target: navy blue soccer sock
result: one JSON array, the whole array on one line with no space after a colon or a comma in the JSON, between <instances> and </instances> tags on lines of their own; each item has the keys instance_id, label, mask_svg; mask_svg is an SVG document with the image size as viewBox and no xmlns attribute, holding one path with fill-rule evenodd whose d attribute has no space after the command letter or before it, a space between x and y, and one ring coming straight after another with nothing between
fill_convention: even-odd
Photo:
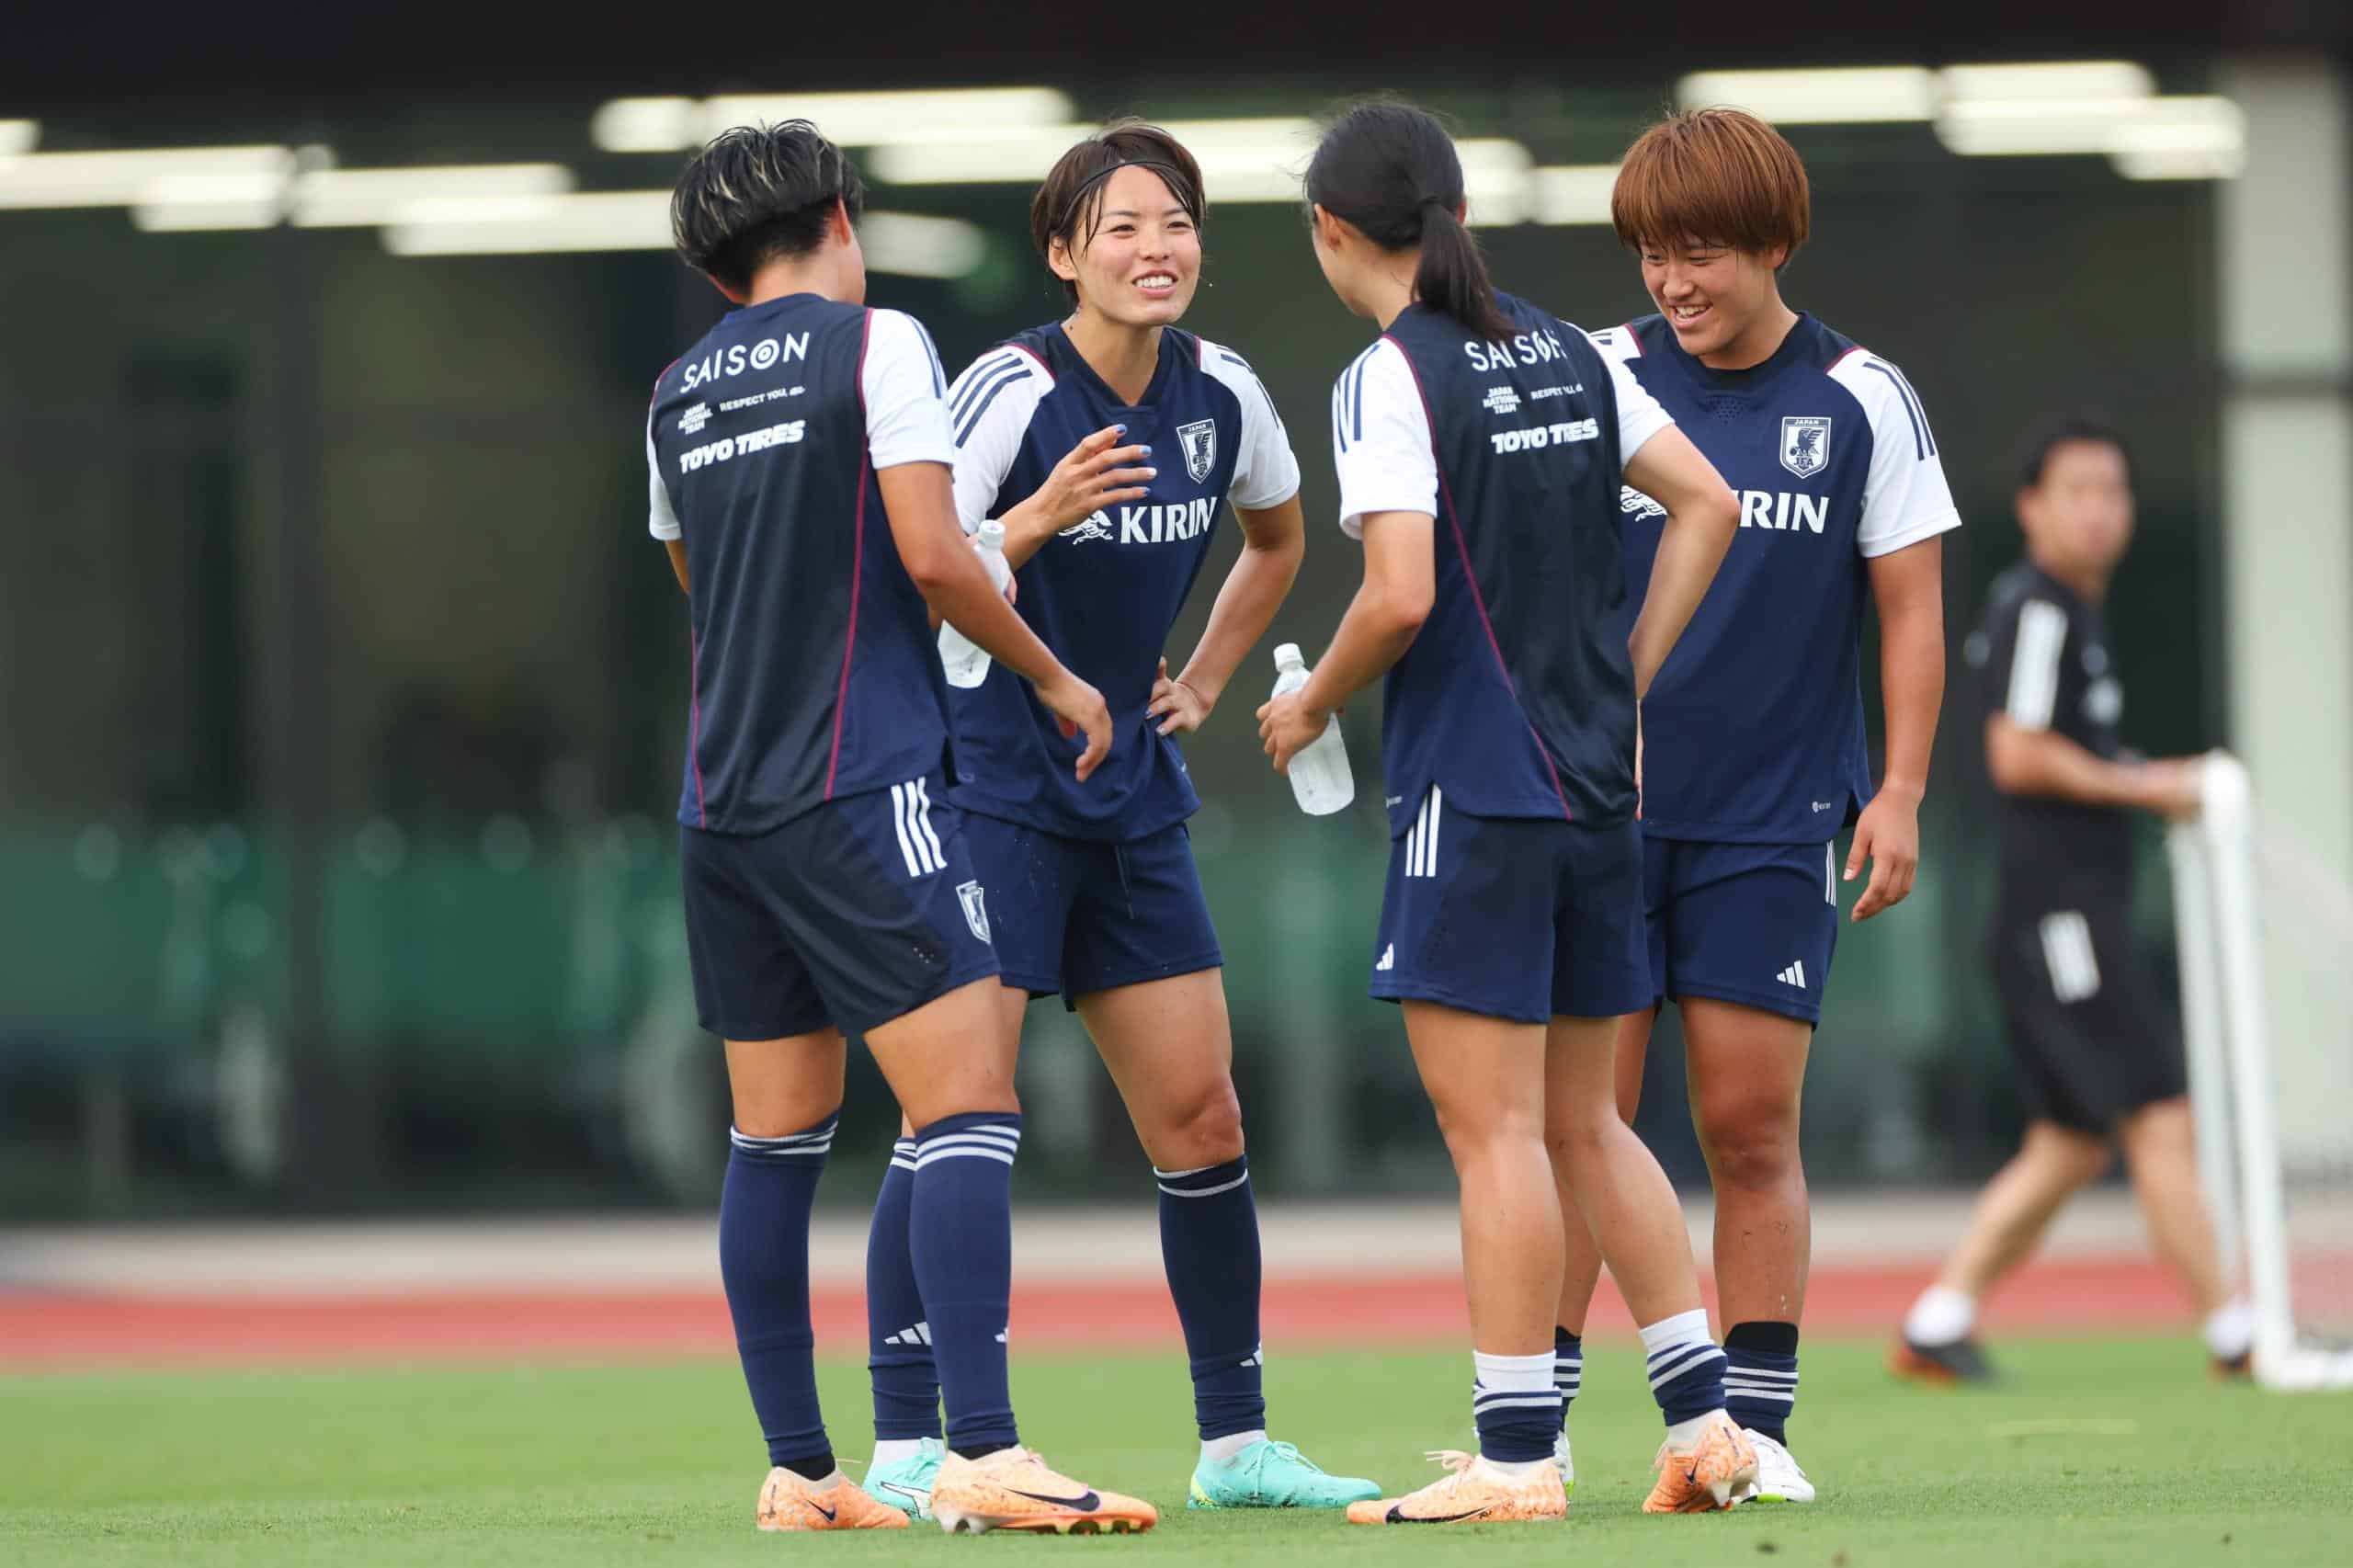
<instances>
[{"instance_id":1,"label":"navy blue soccer sock","mask_svg":"<svg viewBox=\"0 0 2353 1568\"><path fill-rule=\"evenodd\" d=\"M866 1293L875 1436L879 1442L940 1437L938 1376L912 1257L910 1224L914 1196L916 1144L912 1137L898 1140L875 1202L866 1257Z\"/></svg>"},{"instance_id":2,"label":"navy blue soccer sock","mask_svg":"<svg viewBox=\"0 0 2353 1568\"><path fill-rule=\"evenodd\" d=\"M1159 1218L1165 1268L1188 1351L1199 1436L1204 1441L1263 1429L1266 1424L1260 1331L1261 1248L1246 1155L1220 1165L1188 1171L1154 1171L1160 1190Z\"/></svg>"},{"instance_id":3,"label":"navy blue soccer sock","mask_svg":"<svg viewBox=\"0 0 2353 1568\"><path fill-rule=\"evenodd\" d=\"M1551 1459L1563 1425L1560 1396L1553 1381L1553 1356L1543 1351L1521 1357L1474 1352L1473 1412L1481 1455L1493 1461L1524 1463Z\"/></svg>"},{"instance_id":4,"label":"navy blue soccer sock","mask_svg":"<svg viewBox=\"0 0 2353 1568\"><path fill-rule=\"evenodd\" d=\"M1706 1312L1701 1309L1695 1309L1640 1329L1652 1390L1666 1423L1669 1426L1703 1415L1724 1405L1725 1355L1709 1336Z\"/></svg>"},{"instance_id":5,"label":"navy blue soccer sock","mask_svg":"<svg viewBox=\"0 0 2353 1568\"><path fill-rule=\"evenodd\" d=\"M1564 1430L1568 1406L1581 1391L1582 1370L1582 1350L1581 1336L1556 1325L1554 1353L1553 1381L1562 1397L1563 1429Z\"/></svg>"},{"instance_id":6,"label":"navy blue soccer sock","mask_svg":"<svg viewBox=\"0 0 2353 1568\"><path fill-rule=\"evenodd\" d=\"M1793 1411L1798 1383L1798 1326L1791 1322L1752 1322L1733 1325L1725 1335L1724 1348L1728 1361L1725 1381L1727 1411L1741 1426L1786 1444L1786 1424Z\"/></svg>"},{"instance_id":7,"label":"navy blue soccer sock","mask_svg":"<svg viewBox=\"0 0 2353 1568\"><path fill-rule=\"evenodd\" d=\"M918 1131L909 1230L912 1260L931 1338L946 1414L946 1446L965 1458L975 1458L1018 1443L1006 1369L1010 1280L1010 1185L1023 1120L1017 1113L975 1112L946 1117Z\"/></svg>"},{"instance_id":8,"label":"navy blue soccer sock","mask_svg":"<svg viewBox=\"0 0 2353 1568\"><path fill-rule=\"evenodd\" d=\"M801 1132L776 1138L752 1138L731 1129L731 1153L721 1198L719 1245L722 1279L747 1388L767 1442L770 1462L819 1480L835 1468L820 1411L814 1375L809 1289L808 1247L812 1205L837 1121L837 1112Z\"/></svg>"}]
</instances>

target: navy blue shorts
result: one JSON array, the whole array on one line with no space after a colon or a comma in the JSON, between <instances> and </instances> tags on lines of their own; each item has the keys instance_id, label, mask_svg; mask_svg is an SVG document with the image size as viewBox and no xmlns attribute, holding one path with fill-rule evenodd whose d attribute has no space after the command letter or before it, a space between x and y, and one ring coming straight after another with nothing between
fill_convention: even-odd
<instances>
[{"instance_id":1,"label":"navy blue shorts","mask_svg":"<svg viewBox=\"0 0 2353 1568\"><path fill-rule=\"evenodd\" d=\"M1730 844L1652 838L1645 841L1644 904L1647 919L1652 1004L1663 998L1704 997L1743 1005L1817 1025L1840 924L1834 845Z\"/></svg>"},{"instance_id":2,"label":"navy blue shorts","mask_svg":"<svg viewBox=\"0 0 2353 1568\"><path fill-rule=\"evenodd\" d=\"M822 804L760 835L741 836L681 827L682 880L692 975L700 1024L726 1040L758 1040L808 1033L830 1024L847 1032L862 1031L894 1019L962 984L997 973L987 901L968 858L962 813L946 801L944 780L935 776Z\"/></svg>"},{"instance_id":3,"label":"navy blue shorts","mask_svg":"<svg viewBox=\"0 0 2353 1568\"><path fill-rule=\"evenodd\" d=\"M1475 817L1449 809L1435 787L1392 848L1370 991L1375 999L1430 1001L1472 1013L1538 1024L1560 1017L1607 1017L1640 1010L1652 1000L1642 920L1642 843L1636 824L1594 829L1558 820Z\"/></svg>"},{"instance_id":4,"label":"navy blue shorts","mask_svg":"<svg viewBox=\"0 0 2353 1568\"><path fill-rule=\"evenodd\" d=\"M972 861L989 892L1004 983L1025 988L1035 997L1061 993L1068 1002L1086 994L1222 966L1222 958L1182 823L1138 839L1112 843L1080 839L974 812L965 818Z\"/></svg>"}]
</instances>

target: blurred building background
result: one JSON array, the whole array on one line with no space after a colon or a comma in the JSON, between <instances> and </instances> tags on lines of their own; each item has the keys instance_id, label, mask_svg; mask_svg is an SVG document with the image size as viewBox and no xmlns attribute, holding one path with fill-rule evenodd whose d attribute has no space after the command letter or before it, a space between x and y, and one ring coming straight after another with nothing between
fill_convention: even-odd
<instances>
[{"instance_id":1,"label":"blurred building background","mask_svg":"<svg viewBox=\"0 0 2353 1568\"><path fill-rule=\"evenodd\" d=\"M1982 1176L2006 1150L2019 1115L1978 949L1994 861L1962 636L2020 541L2009 510L2015 439L2040 414L2097 406L2134 437L2142 528L2109 608L2133 744L2154 754L2236 745L2323 866L2353 859L2353 486L2348 486L2347 20L2340 6L2238 6L2166 37L1979 11L1966 38L1895 20L1750 14L1715 30L1625 17L1582 39L1575 11L1449 36L1313 5L1179 49L920 7L883 40L833 17L650 38L575 30L510 49L426 25L199 23L102 5L28 28L0 73L0 1216L652 1206L706 1200L725 1153L717 1046L695 1028L676 891L673 818L688 694L684 607L643 520L642 408L653 378L722 308L666 250L665 192L688 146L728 122L807 112L850 147L870 178L871 297L923 317L952 365L1063 308L1026 237L1031 183L1079 129L1127 111L1178 123L1209 169L1206 284L1186 324L1249 356L1288 419L1305 472L1308 564L1270 639L1322 645L1358 579L1358 554L1336 532L1324 415L1330 378L1366 340L1314 270L1295 196L1316 110L1370 88L1400 89L1453 117L1471 161L1472 214L1500 281L1591 327L1649 308L1606 222L1610 165L1649 117L1677 98L1749 103L1782 124L1810 165L1815 232L1784 293L1903 367L1924 395L1967 527L1947 543L1950 679L1914 899L1843 939L1808 1093L1808 1155L1817 1187L1951 1184ZM1240 1081L1262 1186L1290 1197L1444 1190L1447 1165L1393 1012L1362 996L1384 850L1373 790L1345 817L1310 823L1263 764L1248 713L1273 673L1262 649L1188 753L1207 805L1192 830L1228 954ZM1142 1160L1075 1020L1038 1006L1024 1051L1025 1192L1080 1194ZM897 1113L857 1054L836 1165L880 1171ZM1686 1176L1696 1172L1674 1049L1656 1051L1643 1127ZM2152 827L2143 925L2163 948L2167 891ZM1360 778L1376 767L1377 702L1345 724ZM1211 597L1205 586L1171 647L1179 662Z\"/></svg>"}]
</instances>

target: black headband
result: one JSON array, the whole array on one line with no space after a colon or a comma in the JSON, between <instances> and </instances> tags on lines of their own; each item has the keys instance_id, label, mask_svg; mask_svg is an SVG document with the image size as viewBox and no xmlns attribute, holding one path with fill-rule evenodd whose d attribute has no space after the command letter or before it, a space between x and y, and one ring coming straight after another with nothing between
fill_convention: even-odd
<instances>
[{"instance_id":1,"label":"black headband","mask_svg":"<svg viewBox=\"0 0 2353 1568\"><path fill-rule=\"evenodd\" d=\"M1191 190L1189 201L1185 199L1188 182L1184 172L1169 162L1149 159L1123 159L1099 170L1084 180L1073 192L1050 232L1060 235L1073 226L1076 216L1089 192L1123 168L1142 167L1160 173L1188 212L1199 221L1200 196L1198 189Z\"/></svg>"}]
</instances>

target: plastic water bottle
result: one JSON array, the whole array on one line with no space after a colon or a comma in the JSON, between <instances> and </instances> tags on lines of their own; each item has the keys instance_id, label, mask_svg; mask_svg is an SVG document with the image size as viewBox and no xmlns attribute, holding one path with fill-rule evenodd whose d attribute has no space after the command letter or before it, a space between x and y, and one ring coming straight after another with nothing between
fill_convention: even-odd
<instances>
[{"instance_id":1,"label":"plastic water bottle","mask_svg":"<svg viewBox=\"0 0 2353 1568\"><path fill-rule=\"evenodd\" d=\"M968 639L952 625L943 622L938 636L938 649L948 684L961 689L976 688L983 683L992 663L990 655ZM1011 579L1012 570L1004 553L1005 528L1000 521L983 521L977 533L978 554L995 589L1002 596Z\"/></svg>"},{"instance_id":2,"label":"plastic water bottle","mask_svg":"<svg viewBox=\"0 0 2353 1568\"><path fill-rule=\"evenodd\" d=\"M1327 815L1342 810L1352 802L1354 790L1350 767L1339 726L1336 721L1328 725L1323 734L1293 756L1287 771L1301 810L1311 815ZM1279 673L1272 695L1279 698L1306 685L1310 673L1298 644L1286 643L1277 646L1274 655Z\"/></svg>"}]
</instances>

